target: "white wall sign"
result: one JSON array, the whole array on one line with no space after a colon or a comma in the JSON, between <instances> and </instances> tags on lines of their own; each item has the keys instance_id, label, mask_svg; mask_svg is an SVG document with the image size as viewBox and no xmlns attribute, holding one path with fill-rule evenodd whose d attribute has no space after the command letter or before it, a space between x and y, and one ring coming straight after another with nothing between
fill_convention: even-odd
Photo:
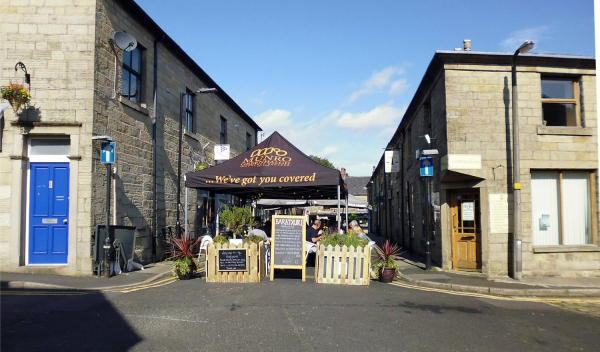
<instances>
[{"instance_id":1,"label":"white wall sign","mask_svg":"<svg viewBox=\"0 0 600 352\"><path fill-rule=\"evenodd\" d=\"M473 221L475 220L474 213L474 202L462 202L462 220L465 221Z\"/></svg>"},{"instance_id":2,"label":"white wall sign","mask_svg":"<svg viewBox=\"0 0 600 352\"><path fill-rule=\"evenodd\" d=\"M448 154L447 157L448 166L447 167L448 170L469 170L482 169L482 162L480 154Z\"/></svg>"},{"instance_id":3,"label":"white wall sign","mask_svg":"<svg viewBox=\"0 0 600 352\"><path fill-rule=\"evenodd\" d=\"M388 173L398 172L400 171L399 160L399 152L396 150L386 150L384 154L385 156L385 172Z\"/></svg>"},{"instance_id":4,"label":"white wall sign","mask_svg":"<svg viewBox=\"0 0 600 352\"><path fill-rule=\"evenodd\" d=\"M214 160L229 160L230 158L230 145L228 144L218 144L214 146Z\"/></svg>"},{"instance_id":5,"label":"white wall sign","mask_svg":"<svg viewBox=\"0 0 600 352\"><path fill-rule=\"evenodd\" d=\"M490 222L490 233L510 233L509 214L509 205L508 194L504 193L499 194L489 194Z\"/></svg>"}]
</instances>

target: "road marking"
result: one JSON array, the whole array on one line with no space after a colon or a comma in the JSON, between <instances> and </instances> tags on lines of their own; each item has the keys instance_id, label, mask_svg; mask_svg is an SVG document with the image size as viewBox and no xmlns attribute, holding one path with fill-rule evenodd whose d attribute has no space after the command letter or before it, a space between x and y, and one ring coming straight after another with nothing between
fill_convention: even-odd
<instances>
[{"instance_id":1,"label":"road marking","mask_svg":"<svg viewBox=\"0 0 600 352\"><path fill-rule=\"evenodd\" d=\"M0 295L5 296L63 296L84 295L96 293L100 293L97 291L71 291L65 292L57 291L59 292L53 291L0 291Z\"/></svg>"},{"instance_id":2,"label":"road marking","mask_svg":"<svg viewBox=\"0 0 600 352\"><path fill-rule=\"evenodd\" d=\"M168 278L156 281L150 283L126 288L114 289L102 290L105 292L128 293L146 289L164 286L172 283L176 281L178 281L178 279L174 277L170 277Z\"/></svg>"},{"instance_id":3,"label":"road marking","mask_svg":"<svg viewBox=\"0 0 600 352\"><path fill-rule=\"evenodd\" d=\"M484 298L496 300L512 301L535 302L554 304L562 302L579 303L600 303L600 299L594 298L589 299L583 298L566 297L562 298L526 297L518 297L514 296L508 297L477 293L452 291L450 290L425 287L413 285L401 282L394 281L390 285L412 289L431 292L435 292L468 297Z\"/></svg>"}]
</instances>

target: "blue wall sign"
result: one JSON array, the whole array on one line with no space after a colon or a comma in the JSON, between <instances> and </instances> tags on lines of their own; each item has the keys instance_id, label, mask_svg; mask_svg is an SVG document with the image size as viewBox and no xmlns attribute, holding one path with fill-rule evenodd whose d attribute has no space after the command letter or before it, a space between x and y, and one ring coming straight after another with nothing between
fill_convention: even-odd
<instances>
[{"instance_id":1,"label":"blue wall sign","mask_svg":"<svg viewBox=\"0 0 600 352\"><path fill-rule=\"evenodd\" d=\"M431 157L420 157L420 176L425 177L429 177L433 176L433 158Z\"/></svg>"},{"instance_id":2,"label":"blue wall sign","mask_svg":"<svg viewBox=\"0 0 600 352\"><path fill-rule=\"evenodd\" d=\"M115 157L115 143L113 142L103 142L101 145L101 162L105 164L110 164L114 163Z\"/></svg>"}]
</instances>

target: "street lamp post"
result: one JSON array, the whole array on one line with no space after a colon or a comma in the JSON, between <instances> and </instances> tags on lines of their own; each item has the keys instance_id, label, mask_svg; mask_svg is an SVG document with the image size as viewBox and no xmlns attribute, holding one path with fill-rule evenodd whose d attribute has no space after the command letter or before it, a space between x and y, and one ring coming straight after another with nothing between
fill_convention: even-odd
<instances>
[{"instance_id":1,"label":"street lamp post","mask_svg":"<svg viewBox=\"0 0 600 352\"><path fill-rule=\"evenodd\" d=\"M519 129L517 75L516 66L517 58L520 53L528 53L534 46L534 42L530 40L526 40L515 52L512 59L512 111L513 141L513 222L513 278L520 281L522 277L522 243L521 220L521 194L520 171Z\"/></svg>"},{"instance_id":2,"label":"street lamp post","mask_svg":"<svg viewBox=\"0 0 600 352\"><path fill-rule=\"evenodd\" d=\"M201 88L194 92L180 92L180 106L179 129L178 154L178 166L177 189L177 198L176 221L176 232L178 239L181 235L180 216L181 199L181 164L182 146L183 124L184 99L189 95L215 93L219 91L215 88Z\"/></svg>"}]
</instances>

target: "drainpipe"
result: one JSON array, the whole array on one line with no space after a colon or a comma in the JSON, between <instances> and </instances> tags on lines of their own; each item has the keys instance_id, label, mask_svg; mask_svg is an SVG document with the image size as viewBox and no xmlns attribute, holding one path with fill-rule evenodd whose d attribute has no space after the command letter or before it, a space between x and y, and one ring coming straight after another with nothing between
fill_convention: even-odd
<instances>
[{"instance_id":1,"label":"drainpipe","mask_svg":"<svg viewBox=\"0 0 600 352\"><path fill-rule=\"evenodd\" d=\"M158 42L165 38L165 34L163 33L160 38L154 40L154 56L153 71L154 75L153 88L153 123L152 127L153 135L153 182L152 186L153 196L152 221L152 259L153 263L156 263L157 247L157 175L157 154L158 150L157 141L157 119L158 113L157 98L158 76L158 67L157 63L158 59Z\"/></svg>"},{"instance_id":2,"label":"drainpipe","mask_svg":"<svg viewBox=\"0 0 600 352\"><path fill-rule=\"evenodd\" d=\"M404 246L404 239L405 217L404 205L405 197L404 172L404 163L403 165L404 157L403 151L404 135L403 131L400 135L400 142L398 146L400 155L400 175L401 179L400 186L401 191L400 202L401 226L401 236L400 240L401 246Z\"/></svg>"}]
</instances>

